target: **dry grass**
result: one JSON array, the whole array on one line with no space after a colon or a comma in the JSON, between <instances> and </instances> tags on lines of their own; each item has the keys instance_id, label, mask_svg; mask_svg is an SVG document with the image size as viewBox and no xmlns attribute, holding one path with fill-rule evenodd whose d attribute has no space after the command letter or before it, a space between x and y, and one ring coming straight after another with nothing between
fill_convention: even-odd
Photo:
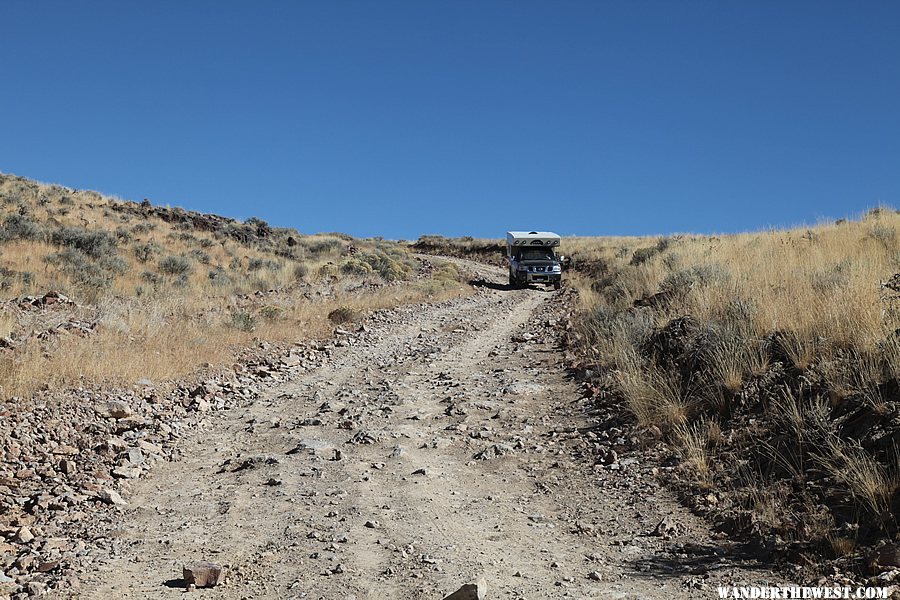
<instances>
[{"instance_id":1,"label":"dry grass","mask_svg":"<svg viewBox=\"0 0 900 600\"><path fill-rule=\"evenodd\" d=\"M601 364L617 373L618 390L639 423L658 426L666 432L703 489L715 478L722 488L749 462L759 462L757 483L743 489L755 515L792 539L816 536L836 554L850 553L856 545L839 532L858 526L864 537L894 535L898 525L892 512L900 506L899 455L885 450L880 436L896 435L889 417L900 408L900 337L894 333L900 326L900 295L880 285L900 271L900 213L881 207L854 221L726 236L675 236L664 238L568 238L561 250L572 255L576 271L568 280L580 293L571 342L585 361ZM683 335L666 334L666 326L688 316ZM721 418L721 432L708 433L712 417ZM828 520L816 520L823 504L832 510ZM673 382L693 381L691 393ZM710 437L736 441L714 445Z\"/></svg>"},{"instance_id":2,"label":"dry grass","mask_svg":"<svg viewBox=\"0 0 900 600\"><path fill-rule=\"evenodd\" d=\"M897 516L892 511L892 504L900 488L900 453L896 447L890 458L892 464L886 465L882 464L858 445L850 443L832 434L828 439L815 458L838 483L852 503L861 508L862 515L876 518L884 526L897 526Z\"/></svg>"},{"instance_id":3,"label":"dry grass","mask_svg":"<svg viewBox=\"0 0 900 600\"><path fill-rule=\"evenodd\" d=\"M615 356L622 351L620 334L626 311L636 301L659 292L670 293L675 300L656 306L650 318L658 325L685 314L721 332L708 350L713 379L729 392L738 392L748 376L764 372L770 359L766 340L774 340L797 370L806 371L850 350L871 363L857 365L851 373L832 373L831 380L847 390L873 390L875 382L885 380L884 370L897 364L897 341L887 335L900 324L879 284L900 270L900 254L896 234L900 218L894 211L880 210L860 221L789 230L716 237L680 236L665 239L631 238L566 238L565 246L579 266L601 264L615 276L602 281L591 273L570 278L579 291L583 317L579 329L586 354Z\"/></svg>"},{"instance_id":4,"label":"dry grass","mask_svg":"<svg viewBox=\"0 0 900 600\"><path fill-rule=\"evenodd\" d=\"M702 420L690 425L682 423L674 428L674 444L682 456L683 466L687 467L700 485L705 488L711 487L713 482L712 469L708 448L710 444L710 438L715 439L716 434L710 431L710 425Z\"/></svg>"},{"instance_id":5,"label":"dry grass","mask_svg":"<svg viewBox=\"0 0 900 600\"><path fill-rule=\"evenodd\" d=\"M100 310L100 331L88 337L67 336L49 348L34 344L0 359L0 389L5 397L27 397L46 387L63 388L90 383L94 384L127 385L144 378L156 381L185 377L204 364L222 365L230 363L237 349L255 344L260 341L289 343L329 336L333 325L328 316L337 303L358 315L374 310L421 301L427 297L437 299L459 295L460 285L445 286L436 294L433 286L410 285L402 288L383 289L365 294L341 294L333 298L313 302L294 296L231 311L223 311L221 305L213 301L204 310L196 303L185 303L183 298L129 301L106 301Z\"/></svg>"},{"instance_id":6,"label":"dry grass","mask_svg":"<svg viewBox=\"0 0 900 600\"><path fill-rule=\"evenodd\" d=\"M729 305L741 301L749 302L748 311L736 325L761 337L777 330L792 333L798 357L807 359L816 346L867 348L883 337L886 326L897 324L892 313L883 318L882 311L891 308L892 302L882 302L879 283L900 270L900 248L896 234L900 218L894 211L881 210L859 221L786 231L775 231L716 237L676 236L665 244L665 248L638 265L631 264L635 251L659 246L659 242L643 238L599 239L578 238L565 240L565 248L579 262L605 261L619 270L618 286L627 293L627 303L658 290L666 282L673 283L681 279L690 286L685 305L679 307L679 312L688 312L702 321L718 320L729 315Z\"/></svg>"},{"instance_id":7,"label":"dry grass","mask_svg":"<svg viewBox=\"0 0 900 600\"><path fill-rule=\"evenodd\" d=\"M192 222L175 209L139 215L135 205L87 191L77 191L0 174L0 289L7 303L0 311L0 337L12 335L18 343L16 349L0 352L0 396L25 398L43 389L90 384L128 385L141 378L157 380L182 378L204 364L229 364L238 349L260 341L291 342L328 335L334 325L326 316L337 306L345 306L359 314L386 307L467 293L454 264L444 263L427 275L418 274L419 264L401 244L374 240L356 240L340 234L302 235L293 230L271 228L255 218L243 223L201 215ZM40 295L55 289L72 297L80 306L22 311L11 300L27 295ZM98 324L88 337L64 333L40 339L35 335L71 319Z\"/></svg>"},{"instance_id":8,"label":"dry grass","mask_svg":"<svg viewBox=\"0 0 900 600\"><path fill-rule=\"evenodd\" d=\"M619 371L619 383L632 411L643 425L655 424L666 430L685 425L690 417L695 400L677 376L657 370L650 370L628 367Z\"/></svg>"}]
</instances>

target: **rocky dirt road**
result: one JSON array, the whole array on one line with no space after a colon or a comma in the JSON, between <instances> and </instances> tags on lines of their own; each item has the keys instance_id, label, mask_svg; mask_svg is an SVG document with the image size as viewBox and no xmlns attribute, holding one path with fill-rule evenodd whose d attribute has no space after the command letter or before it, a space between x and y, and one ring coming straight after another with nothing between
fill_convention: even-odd
<instances>
[{"instance_id":1,"label":"rocky dirt road","mask_svg":"<svg viewBox=\"0 0 900 600\"><path fill-rule=\"evenodd\" d=\"M504 289L501 272L468 263L466 269L484 279L476 294L468 298L378 313L366 322L365 331L347 333L327 364L270 388L249 406L209 415L181 444L179 460L160 463L133 487L107 536L108 557L81 575L82 586L72 594L85 598L181 598L181 564L203 559L227 566L225 585L194 593L211 598L440 599L465 583L484 577L490 598L525 599L574 598L684 598L715 595L715 585L766 582L772 575L739 558L735 548L714 539L704 525L674 501L640 455L618 457L609 465L594 465L585 449L606 433L590 430L577 385L566 376L553 325L558 318L558 292Z\"/></svg>"}]
</instances>

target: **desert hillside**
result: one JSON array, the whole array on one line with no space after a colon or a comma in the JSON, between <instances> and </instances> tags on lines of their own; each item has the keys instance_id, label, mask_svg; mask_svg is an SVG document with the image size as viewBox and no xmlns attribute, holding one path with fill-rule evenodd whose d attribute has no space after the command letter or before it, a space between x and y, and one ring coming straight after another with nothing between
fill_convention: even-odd
<instances>
[{"instance_id":1,"label":"desert hillside","mask_svg":"<svg viewBox=\"0 0 900 600\"><path fill-rule=\"evenodd\" d=\"M342 319L350 320L362 311L459 292L458 276L450 263L438 269L415 259L399 243L356 239L340 234L302 235L295 230L271 227L257 217L241 222L234 219L106 197L94 192L37 183L20 177L0 174L0 292L4 301L0 311L3 352L0 356L0 393L5 398L28 397L41 388L91 384L130 385L141 379L156 381L184 376L204 364L222 365L230 362L241 347L260 342L289 342L321 336Z\"/></svg>"}]
</instances>

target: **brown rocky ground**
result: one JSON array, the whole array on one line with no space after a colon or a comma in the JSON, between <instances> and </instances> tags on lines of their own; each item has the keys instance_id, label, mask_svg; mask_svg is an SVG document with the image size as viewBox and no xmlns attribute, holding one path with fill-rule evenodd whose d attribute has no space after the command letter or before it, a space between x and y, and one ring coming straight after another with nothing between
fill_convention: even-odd
<instances>
[{"instance_id":1,"label":"brown rocky ground","mask_svg":"<svg viewBox=\"0 0 900 600\"><path fill-rule=\"evenodd\" d=\"M491 598L713 597L716 584L768 582L783 579L682 507L662 483L671 467L644 460L638 440L608 421L599 429L593 400L584 400L580 384L568 377L559 343L565 292L504 289L498 269L460 262L482 284L472 297L376 312L361 327L339 332L334 341L273 355L262 348L232 375L164 392L148 387L123 398L89 397L4 416L7 447L20 449L4 475L7 552L5 583L10 594L89 598L166 598L183 594L182 564L206 560L225 566L226 580L209 593L222 598L440 598L483 575Z\"/></svg>"}]
</instances>

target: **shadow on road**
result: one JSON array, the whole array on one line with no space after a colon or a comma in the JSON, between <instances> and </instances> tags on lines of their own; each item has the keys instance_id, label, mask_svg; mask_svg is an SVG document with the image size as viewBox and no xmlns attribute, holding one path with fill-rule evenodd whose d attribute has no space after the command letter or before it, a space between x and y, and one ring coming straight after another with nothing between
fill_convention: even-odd
<instances>
[{"instance_id":1,"label":"shadow on road","mask_svg":"<svg viewBox=\"0 0 900 600\"><path fill-rule=\"evenodd\" d=\"M510 291L516 289L526 289L538 291L545 291L552 292L555 290L551 287L532 285L521 287L515 287L508 284L489 281L481 279L474 279L469 281L469 284L476 287L482 287L499 291Z\"/></svg>"},{"instance_id":2,"label":"shadow on road","mask_svg":"<svg viewBox=\"0 0 900 600\"><path fill-rule=\"evenodd\" d=\"M683 548L671 549L670 553L638 558L628 563L631 573L636 576L651 579L660 579L688 575L701 575L723 569L733 568L737 566L765 566L764 557L750 545L738 544L724 546L701 544L685 544Z\"/></svg>"},{"instance_id":3,"label":"shadow on road","mask_svg":"<svg viewBox=\"0 0 900 600\"><path fill-rule=\"evenodd\" d=\"M508 291L514 289L513 287L507 284L499 283L485 280L481 279L474 279L469 281L469 284L475 287L482 287L494 290L503 291Z\"/></svg>"}]
</instances>

